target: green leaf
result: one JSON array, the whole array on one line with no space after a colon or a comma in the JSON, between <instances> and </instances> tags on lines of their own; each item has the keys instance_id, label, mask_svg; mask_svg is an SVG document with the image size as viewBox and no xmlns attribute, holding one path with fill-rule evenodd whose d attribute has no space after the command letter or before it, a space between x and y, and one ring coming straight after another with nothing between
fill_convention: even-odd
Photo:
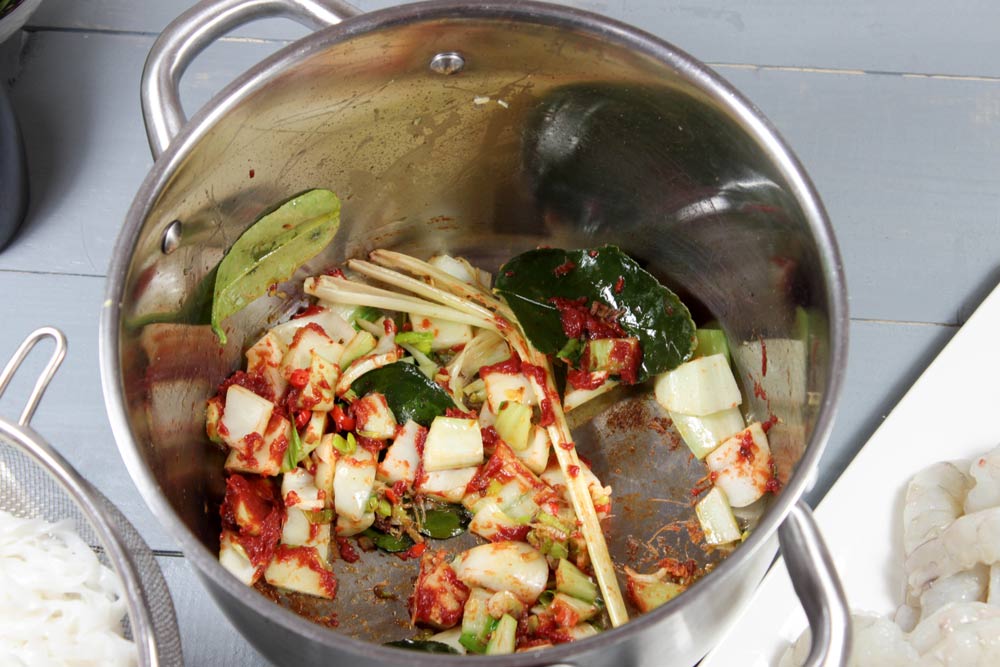
<instances>
[{"instance_id":1,"label":"green leaf","mask_svg":"<svg viewBox=\"0 0 1000 667\"><path fill-rule=\"evenodd\" d=\"M639 338L642 348L642 360L638 375L639 381L674 368L691 357L696 343L694 323L687 308L672 291L665 287L617 247L608 245L592 250L535 249L517 256L501 267L497 274L496 291L503 296L513 310L532 344L547 355L562 352L570 340L564 333L558 309L548 301L553 297L573 299L585 297L588 303L597 301L619 312L617 322L627 335Z\"/></svg>"},{"instance_id":2,"label":"green leaf","mask_svg":"<svg viewBox=\"0 0 1000 667\"><path fill-rule=\"evenodd\" d=\"M383 394L398 423L402 424L411 419L421 425L428 426L435 417L444 415L447 409L455 406L454 402L446 391L432 380L428 378L416 367L411 364L396 362L371 371L361 376L351 385L351 389L355 394L362 396L370 392L377 392Z\"/></svg>"},{"instance_id":3,"label":"green leaf","mask_svg":"<svg viewBox=\"0 0 1000 667\"><path fill-rule=\"evenodd\" d=\"M421 352L426 355L431 353L433 338L433 333L429 331L425 332L409 331L396 334L394 342L400 345L409 344Z\"/></svg>"},{"instance_id":4,"label":"green leaf","mask_svg":"<svg viewBox=\"0 0 1000 667\"><path fill-rule=\"evenodd\" d=\"M384 645L399 648L434 653L459 654L459 651L453 647L441 642L430 640L419 640L405 639L385 643Z\"/></svg>"},{"instance_id":5,"label":"green leaf","mask_svg":"<svg viewBox=\"0 0 1000 667\"><path fill-rule=\"evenodd\" d=\"M303 444L293 421L290 430L291 436L288 445L285 451L281 472L288 472L295 469L303 454Z\"/></svg>"},{"instance_id":6,"label":"green leaf","mask_svg":"<svg viewBox=\"0 0 1000 667\"><path fill-rule=\"evenodd\" d=\"M370 538L377 548L388 553L396 553L406 551L414 545L414 541L408 536L403 534L398 537L385 533L374 528L368 528L360 534Z\"/></svg>"},{"instance_id":7,"label":"green leaf","mask_svg":"<svg viewBox=\"0 0 1000 667\"><path fill-rule=\"evenodd\" d=\"M291 199L272 212L263 216L240 236L220 263L214 286L211 323L221 343L225 344L226 336L221 326L224 319L238 312L250 303L266 293L270 286L290 279L297 268L315 256L331 242L339 226L340 201L335 194L327 190L316 189L308 191Z\"/></svg>"},{"instance_id":8,"label":"green leaf","mask_svg":"<svg viewBox=\"0 0 1000 667\"><path fill-rule=\"evenodd\" d=\"M437 539L448 539L464 534L471 519L470 513L461 505L448 505L439 508L426 510L424 520L418 531L422 534Z\"/></svg>"}]
</instances>

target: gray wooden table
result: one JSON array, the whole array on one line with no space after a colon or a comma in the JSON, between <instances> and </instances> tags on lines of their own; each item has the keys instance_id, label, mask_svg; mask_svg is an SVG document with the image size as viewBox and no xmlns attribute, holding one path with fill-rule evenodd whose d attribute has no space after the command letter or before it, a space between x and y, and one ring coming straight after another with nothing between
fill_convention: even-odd
<instances>
[{"instance_id":1,"label":"gray wooden table","mask_svg":"<svg viewBox=\"0 0 1000 667\"><path fill-rule=\"evenodd\" d=\"M900 0L827 2L774 0L575 0L567 3L636 24L708 62L760 107L785 136L809 170L830 212L846 263L852 316L850 360L840 412L812 501L819 498L916 377L1000 278L1000 40L996 36L1000 5L992 0ZM6 357L29 331L44 323L62 328L70 339L70 354L36 418L35 426L136 523L159 557L173 593L189 665L262 665L267 663L240 638L202 590L175 545L148 512L124 469L110 432L101 398L97 353L97 323L109 257L126 210L151 162L139 112L138 87L143 60L158 31L185 8L189 0L46 0L25 31L0 48L0 74L10 86L29 152L33 197L29 218L18 239L0 255L0 291L6 303L0 328L0 357ZM181 89L188 109L194 109L245 68L304 33L297 25L272 21L251 25L212 47L195 62ZM385 0L357 2L365 11L393 4ZM14 404L5 398L0 409L11 415ZM24 381L10 391L23 397Z\"/></svg>"}]
</instances>

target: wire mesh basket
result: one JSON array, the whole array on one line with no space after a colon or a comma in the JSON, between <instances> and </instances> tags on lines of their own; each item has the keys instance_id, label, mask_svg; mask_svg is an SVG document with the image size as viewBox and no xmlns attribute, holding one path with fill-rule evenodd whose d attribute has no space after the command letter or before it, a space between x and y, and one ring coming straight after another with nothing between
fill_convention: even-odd
<instances>
[{"instance_id":1,"label":"wire mesh basket","mask_svg":"<svg viewBox=\"0 0 1000 667\"><path fill-rule=\"evenodd\" d=\"M181 643L172 601L165 580L152 552L133 526L114 505L84 479L29 425L39 401L66 353L66 339L58 329L43 327L30 334L17 350L0 375L0 397L4 393L18 369L32 348L43 339L52 338L56 348L37 381L17 422L12 422L0 417L0 509L21 518L40 518L50 522L70 519L81 538L91 545L101 562L112 569L119 578L127 613L124 634L136 644L139 665L143 667L183 667Z\"/></svg>"}]
</instances>

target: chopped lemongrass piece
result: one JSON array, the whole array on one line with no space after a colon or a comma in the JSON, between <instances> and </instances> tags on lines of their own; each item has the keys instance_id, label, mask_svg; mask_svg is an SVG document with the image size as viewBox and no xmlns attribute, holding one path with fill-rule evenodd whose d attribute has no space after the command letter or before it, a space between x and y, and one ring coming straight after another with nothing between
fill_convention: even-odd
<instances>
[{"instance_id":1,"label":"chopped lemongrass piece","mask_svg":"<svg viewBox=\"0 0 1000 667\"><path fill-rule=\"evenodd\" d=\"M671 412L698 416L702 416L739 406L743 400L728 362L722 353L698 358L682 364L673 370L657 375L654 387L656 401L665 409Z\"/></svg>"},{"instance_id":2,"label":"chopped lemongrass piece","mask_svg":"<svg viewBox=\"0 0 1000 667\"><path fill-rule=\"evenodd\" d=\"M716 545L734 542L741 539L741 533L729 502L721 488L714 487L696 504L695 511L707 543Z\"/></svg>"}]
</instances>

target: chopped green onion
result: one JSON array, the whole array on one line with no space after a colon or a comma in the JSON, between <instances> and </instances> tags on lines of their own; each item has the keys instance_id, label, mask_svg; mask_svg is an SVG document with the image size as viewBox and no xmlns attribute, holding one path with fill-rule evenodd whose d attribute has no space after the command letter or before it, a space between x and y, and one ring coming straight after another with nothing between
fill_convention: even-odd
<instances>
[{"instance_id":1,"label":"chopped green onion","mask_svg":"<svg viewBox=\"0 0 1000 667\"><path fill-rule=\"evenodd\" d=\"M419 331L408 331L396 334L395 338L395 342L400 345L407 344L412 346L424 354L430 354L433 340L433 333L428 331L427 332Z\"/></svg>"},{"instance_id":2,"label":"chopped green onion","mask_svg":"<svg viewBox=\"0 0 1000 667\"><path fill-rule=\"evenodd\" d=\"M350 455L356 452L357 447L357 443L353 433L348 433L346 439L339 434L335 434L332 441L332 445L337 451L343 455Z\"/></svg>"},{"instance_id":3,"label":"chopped green onion","mask_svg":"<svg viewBox=\"0 0 1000 667\"><path fill-rule=\"evenodd\" d=\"M379 500L374 510L378 515L385 517L390 517L392 514L392 505L384 498Z\"/></svg>"},{"instance_id":4,"label":"chopped green onion","mask_svg":"<svg viewBox=\"0 0 1000 667\"><path fill-rule=\"evenodd\" d=\"M291 436L287 447L285 453L281 470L283 472L289 472L295 469L303 453L303 445L294 422L290 428Z\"/></svg>"},{"instance_id":5,"label":"chopped green onion","mask_svg":"<svg viewBox=\"0 0 1000 667\"><path fill-rule=\"evenodd\" d=\"M570 365L574 365L579 358L581 353L581 342L578 338L573 338L568 340L566 344L556 353L556 357L567 361Z\"/></svg>"}]
</instances>

